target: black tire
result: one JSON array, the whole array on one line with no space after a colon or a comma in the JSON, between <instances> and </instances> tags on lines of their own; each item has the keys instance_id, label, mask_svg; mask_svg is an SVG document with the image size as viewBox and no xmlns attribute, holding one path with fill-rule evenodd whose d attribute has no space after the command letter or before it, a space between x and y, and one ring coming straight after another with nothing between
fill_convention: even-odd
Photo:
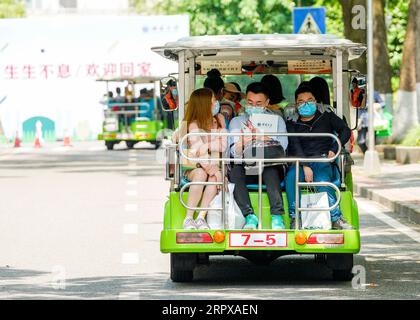
<instances>
[{"instance_id":1,"label":"black tire","mask_svg":"<svg viewBox=\"0 0 420 320\"><path fill-rule=\"evenodd\" d=\"M333 270L333 280L336 281L351 281L353 277L352 271L351 269L349 270Z\"/></svg>"},{"instance_id":2,"label":"black tire","mask_svg":"<svg viewBox=\"0 0 420 320\"><path fill-rule=\"evenodd\" d=\"M137 143L133 141L125 141L126 143L127 148L132 149L133 149L135 144Z\"/></svg>"},{"instance_id":3,"label":"black tire","mask_svg":"<svg viewBox=\"0 0 420 320\"><path fill-rule=\"evenodd\" d=\"M317 263L321 263L322 264L326 263L326 260L327 258L325 254L315 254L315 260Z\"/></svg>"},{"instance_id":4,"label":"black tire","mask_svg":"<svg viewBox=\"0 0 420 320\"><path fill-rule=\"evenodd\" d=\"M105 143L107 150L113 150L114 144L114 142L110 141L106 141Z\"/></svg>"},{"instance_id":5,"label":"black tire","mask_svg":"<svg viewBox=\"0 0 420 320\"><path fill-rule=\"evenodd\" d=\"M155 151L156 150L160 147L162 142L161 141L158 141L154 142Z\"/></svg>"},{"instance_id":6,"label":"black tire","mask_svg":"<svg viewBox=\"0 0 420 320\"><path fill-rule=\"evenodd\" d=\"M171 263L171 268L170 277L173 282L189 282L193 281L194 270L197 260L197 254L183 254L171 253L170 257Z\"/></svg>"},{"instance_id":7,"label":"black tire","mask_svg":"<svg viewBox=\"0 0 420 320\"><path fill-rule=\"evenodd\" d=\"M352 272L353 266L353 254L326 254L326 260L327 266L332 270L333 276L333 281L348 281L352 280L353 276Z\"/></svg>"}]
</instances>

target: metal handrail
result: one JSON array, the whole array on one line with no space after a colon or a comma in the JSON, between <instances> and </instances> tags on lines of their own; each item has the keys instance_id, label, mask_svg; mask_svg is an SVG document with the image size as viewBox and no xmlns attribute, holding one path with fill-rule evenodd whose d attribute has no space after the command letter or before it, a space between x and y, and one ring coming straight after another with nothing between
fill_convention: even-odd
<instances>
[{"instance_id":1,"label":"metal handrail","mask_svg":"<svg viewBox=\"0 0 420 320\"><path fill-rule=\"evenodd\" d=\"M250 161L250 159L254 162L276 162L280 163L285 162L331 162L337 159L342 149L341 143L337 136L333 134L327 133L257 133L243 133L239 132L231 133L224 132L214 133L196 132L198 133L189 133L183 136L180 141L178 145L182 146L187 138L193 136L213 136L220 137L227 136L225 137L234 136L269 136L304 137L330 137L336 140L338 146L338 150L334 157L330 158L297 158L289 157L285 158L247 158L246 161ZM220 161L225 162L240 161L245 159L237 158L201 158L203 157L195 158L189 157L183 152L183 148L180 148L180 152L181 156L187 160L192 161Z\"/></svg>"},{"instance_id":2,"label":"metal handrail","mask_svg":"<svg viewBox=\"0 0 420 320\"><path fill-rule=\"evenodd\" d=\"M341 196L339 188L334 184L330 182L309 182L311 183L305 182L299 182L299 186L302 187L321 186L327 186L333 188L338 193L337 200L333 205L327 208L316 208L316 211L329 211L333 210L338 207L341 199ZM299 211L314 211L314 208L300 208Z\"/></svg>"},{"instance_id":3,"label":"metal handrail","mask_svg":"<svg viewBox=\"0 0 420 320\"><path fill-rule=\"evenodd\" d=\"M299 189L303 186L328 186L333 188L338 193L337 200L333 205L327 208L316 208L316 211L330 211L338 207L341 199L340 190L333 184L329 182L299 182L299 176L300 172L299 168L300 162L333 162L340 155L342 148L341 142L336 135L328 133L238 133L229 133L225 132L209 133L201 132L199 133L188 133L181 138L179 145L182 146L188 137L195 136L214 136L218 137L241 136L276 136L299 137L330 137L336 140L338 146L338 150L334 157L328 158L266 158L251 158L253 162L257 162L259 170L259 185L258 194L259 198L258 205L258 212L259 222L258 229L262 230L262 164L266 162L275 163L294 162L296 166L296 197L295 201L296 221L296 230L299 230L300 211L313 211L313 208L300 208L299 202ZM225 229L227 221L225 211L225 179L223 178L223 182L219 183L201 182L196 182L188 183L181 188L180 193L180 201L183 206L191 210L221 210L218 208L189 208L183 201L182 196L186 188L190 185L222 185L222 212L224 225ZM196 158L188 157L183 151L182 147L180 149L180 156L190 161L215 161L222 162L222 176L224 178L225 166L225 162L245 163L245 161L249 162L249 159L239 158Z\"/></svg>"},{"instance_id":4,"label":"metal handrail","mask_svg":"<svg viewBox=\"0 0 420 320\"><path fill-rule=\"evenodd\" d=\"M219 185L223 186L224 183L222 182L188 182L190 183L186 183L180 190L180 201L183 206L187 209L196 211L197 210L203 210L205 211L210 210L223 211L224 209L223 207L219 208L213 208L207 207L209 208L203 207L189 207L183 200L182 195L185 191L185 189L192 185L202 185L206 186L211 185Z\"/></svg>"},{"instance_id":5,"label":"metal handrail","mask_svg":"<svg viewBox=\"0 0 420 320\"><path fill-rule=\"evenodd\" d=\"M128 107L132 106L137 107L142 107L142 109L138 110L117 110L119 111L113 110L108 110L104 111L107 113L120 114L142 114L148 113L151 109L150 105L146 103L142 102L138 103L111 103L107 106L111 108L115 106L120 107Z\"/></svg>"}]
</instances>

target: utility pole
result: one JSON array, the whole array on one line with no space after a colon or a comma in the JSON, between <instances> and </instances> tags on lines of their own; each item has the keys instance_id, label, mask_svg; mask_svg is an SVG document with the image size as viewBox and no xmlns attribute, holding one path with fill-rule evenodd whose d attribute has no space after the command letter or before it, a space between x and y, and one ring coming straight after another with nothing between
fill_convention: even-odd
<instances>
[{"instance_id":1,"label":"utility pole","mask_svg":"<svg viewBox=\"0 0 420 320\"><path fill-rule=\"evenodd\" d=\"M368 149L365 154L364 163L364 169L366 173L371 174L375 174L380 173L380 162L378 153L375 149L375 142L374 119L374 71L373 64L374 66L373 55L373 13L372 0L367 0L367 66L368 71L367 80L368 78L367 87L368 117L369 122L368 133Z\"/></svg>"}]
</instances>

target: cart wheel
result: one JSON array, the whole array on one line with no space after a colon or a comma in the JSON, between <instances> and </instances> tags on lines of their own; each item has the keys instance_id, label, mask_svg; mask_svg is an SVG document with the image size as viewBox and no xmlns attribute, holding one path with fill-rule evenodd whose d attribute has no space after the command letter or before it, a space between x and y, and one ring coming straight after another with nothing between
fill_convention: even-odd
<instances>
[{"instance_id":1,"label":"cart wheel","mask_svg":"<svg viewBox=\"0 0 420 320\"><path fill-rule=\"evenodd\" d=\"M126 141L126 144L127 148L131 149L134 148L135 142L131 141Z\"/></svg>"},{"instance_id":2,"label":"cart wheel","mask_svg":"<svg viewBox=\"0 0 420 320\"><path fill-rule=\"evenodd\" d=\"M155 145L155 150L156 150L160 147L162 142L161 141L157 141L153 144Z\"/></svg>"},{"instance_id":3,"label":"cart wheel","mask_svg":"<svg viewBox=\"0 0 420 320\"><path fill-rule=\"evenodd\" d=\"M326 254L315 254L315 261L318 263L326 263L326 258L327 260Z\"/></svg>"},{"instance_id":4,"label":"cart wheel","mask_svg":"<svg viewBox=\"0 0 420 320\"><path fill-rule=\"evenodd\" d=\"M106 141L105 143L107 150L113 150L114 144L114 142L110 141Z\"/></svg>"},{"instance_id":5,"label":"cart wheel","mask_svg":"<svg viewBox=\"0 0 420 320\"><path fill-rule=\"evenodd\" d=\"M197 254L171 253L170 257L171 263L171 272L170 277L173 282L191 282L193 279L193 273L197 260Z\"/></svg>"},{"instance_id":6,"label":"cart wheel","mask_svg":"<svg viewBox=\"0 0 420 320\"><path fill-rule=\"evenodd\" d=\"M353 277L353 274L351 269L349 270L333 270L333 280L338 281L351 281Z\"/></svg>"},{"instance_id":7,"label":"cart wheel","mask_svg":"<svg viewBox=\"0 0 420 320\"><path fill-rule=\"evenodd\" d=\"M326 257L327 266L332 270L333 274L333 281L348 281L352 280L353 276L352 272L353 266L353 254L327 254Z\"/></svg>"}]
</instances>

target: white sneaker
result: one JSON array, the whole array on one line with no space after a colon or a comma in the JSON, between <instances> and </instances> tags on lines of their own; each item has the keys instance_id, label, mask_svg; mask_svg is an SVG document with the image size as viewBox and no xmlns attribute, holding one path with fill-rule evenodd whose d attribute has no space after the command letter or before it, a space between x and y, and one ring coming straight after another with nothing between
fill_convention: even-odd
<instances>
[{"instance_id":1,"label":"white sneaker","mask_svg":"<svg viewBox=\"0 0 420 320\"><path fill-rule=\"evenodd\" d=\"M197 227L198 230L209 230L210 228L205 219L201 218L197 218L195 221L195 223Z\"/></svg>"},{"instance_id":2,"label":"white sneaker","mask_svg":"<svg viewBox=\"0 0 420 320\"><path fill-rule=\"evenodd\" d=\"M196 223L193 218L190 217L186 217L183 223L183 229L190 230L196 230L197 228L197 227Z\"/></svg>"}]
</instances>

